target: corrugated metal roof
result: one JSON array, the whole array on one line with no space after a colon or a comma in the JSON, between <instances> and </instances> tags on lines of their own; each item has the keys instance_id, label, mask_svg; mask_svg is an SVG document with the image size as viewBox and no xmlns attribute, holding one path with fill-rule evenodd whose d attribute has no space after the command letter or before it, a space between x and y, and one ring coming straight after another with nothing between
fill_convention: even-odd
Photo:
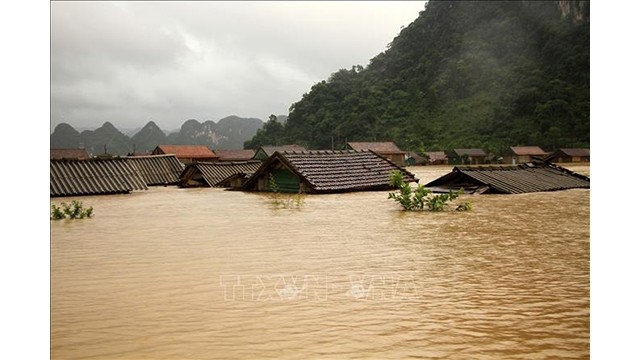
<instances>
[{"instance_id":1,"label":"corrugated metal roof","mask_svg":"<svg viewBox=\"0 0 640 360\"><path fill-rule=\"evenodd\" d=\"M147 186L160 185L177 184L180 179L180 175L184 169L184 164L174 155L150 155L146 156L136 156L124 157L137 168L145 182Z\"/></svg>"},{"instance_id":2,"label":"corrugated metal roof","mask_svg":"<svg viewBox=\"0 0 640 360\"><path fill-rule=\"evenodd\" d=\"M147 190L147 187L138 170L124 158L113 158L109 159L69 160L50 160L50 196L96 195L105 194L126 193L135 190Z\"/></svg>"},{"instance_id":3,"label":"corrugated metal roof","mask_svg":"<svg viewBox=\"0 0 640 360\"><path fill-rule=\"evenodd\" d=\"M399 167L392 162L370 150L366 151L339 151L322 150L318 151L290 152L278 152L271 156L263 165L247 182L244 187L245 191L255 189L254 185L258 178L264 175L279 161L311 186L311 192L325 192L358 191L390 188L389 181L389 175L392 170L399 170L404 174L405 182L418 182L413 174Z\"/></svg>"},{"instance_id":4,"label":"corrugated metal roof","mask_svg":"<svg viewBox=\"0 0 640 360\"><path fill-rule=\"evenodd\" d=\"M456 189L463 187L467 190L475 191L483 188L482 192L513 194L571 189L572 188L590 188L590 178L580 175L569 170L549 163L530 163L513 166L503 166L455 167L452 172L428 183L426 187L435 188Z\"/></svg>"},{"instance_id":5,"label":"corrugated metal roof","mask_svg":"<svg viewBox=\"0 0 640 360\"><path fill-rule=\"evenodd\" d=\"M348 142L349 147L354 150L371 150L375 152L386 154L403 154L404 152L393 142Z\"/></svg>"},{"instance_id":6,"label":"corrugated metal roof","mask_svg":"<svg viewBox=\"0 0 640 360\"><path fill-rule=\"evenodd\" d=\"M248 160L250 161L238 162L217 162L213 163L205 162L198 162L187 165L180 176L180 185L186 185L193 177L201 176L210 187L219 187L222 181L236 174L253 174L263 163L259 160Z\"/></svg>"}]
</instances>

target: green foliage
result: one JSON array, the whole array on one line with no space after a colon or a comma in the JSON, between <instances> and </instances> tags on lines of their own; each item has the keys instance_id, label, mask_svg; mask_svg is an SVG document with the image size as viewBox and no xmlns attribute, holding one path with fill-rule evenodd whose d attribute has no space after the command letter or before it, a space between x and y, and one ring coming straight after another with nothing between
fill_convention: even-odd
<instances>
[{"instance_id":1,"label":"green foliage","mask_svg":"<svg viewBox=\"0 0 640 360\"><path fill-rule=\"evenodd\" d=\"M429 1L417 19L401 31L385 51L373 58L367 67L354 66L350 69L341 69L315 85L291 106L288 121L283 128L265 126L252 141L259 142L304 144L310 148L331 148L332 140L335 148L342 148L346 141L369 141L392 140L405 150L444 150L467 147L482 147L497 155L514 145L538 145L548 150L560 147L589 147L590 119L589 61L590 49L589 2L573 7L571 14L563 14L557 2L469 1Z\"/></svg>"},{"instance_id":2,"label":"green foliage","mask_svg":"<svg viewBox=\"0 0 640 360\"><path fill-rule=\"evenodd\" d=\"M93 207L85 208L82 202L76 200L72 200L70 204L65 203L67 202L62 202L60 207L55 205L51 205L51 212L50 219L54 220L67 219L77 219L90 218L93 214Z\"/></svg>"},{"instance_id":3,"label":"green foliage","mask_svg":"<svg viewBox=\"0 0 640 360\"><path fill-rule=\"evenodd\" d=\"M399 203L405 211L420 211L425 210L439 212L445 210L451 201L456 200L463 192L463 188L455 192L451 191L443 194L433 194L431 190L425 188L424 185L418 185L414 190L409 184L404 182L402 172L395 170L390 173L390 185L398 189L399 193L392 192L388 194L388 199L392 199ZM456 208L457 211L466 211L472 208L471 203L465 202Z\"/></svg>"},{"instance_id":4,"label":"green foliage","mask_svg":"<svg viewBox=\"0 0 640 360\"><path fill-rule=\"evenodd\" d=\"M276 182L275 178L273 174L269 174L269 179L268 186L272 204L277 208L301 208L304 204L304 193L300 191L294 195L281 193Z\"/></svg>"}]
</instances>

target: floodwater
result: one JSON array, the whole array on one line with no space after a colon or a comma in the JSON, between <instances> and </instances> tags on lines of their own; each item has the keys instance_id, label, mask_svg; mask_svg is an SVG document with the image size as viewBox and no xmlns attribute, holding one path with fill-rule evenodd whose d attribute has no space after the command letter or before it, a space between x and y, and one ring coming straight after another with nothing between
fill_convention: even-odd
<instances>
[{"instance_id":1,"label":"floodwater","mask_svg":"<svg viewBox=\"0 0 640 360\"><path fill-rule=\"evenodd\" d=\"M473 202L472 212L406 213L383 192L369 192L306 196L299 205L292 201L289 208L276 207L267 195L210 189L184 189L161 187L126 195L75 197L95 210L93 219L51 221L51 359L400 359L409 358L502 359L590 358L590 189L516 195L464 195L461 200ZM410 167L424 183L448 172L450 167ZM567 166L588 176L589 166ZM57 204L74 198L55 198L50 203Z\"/></svg>"}]
</instances>

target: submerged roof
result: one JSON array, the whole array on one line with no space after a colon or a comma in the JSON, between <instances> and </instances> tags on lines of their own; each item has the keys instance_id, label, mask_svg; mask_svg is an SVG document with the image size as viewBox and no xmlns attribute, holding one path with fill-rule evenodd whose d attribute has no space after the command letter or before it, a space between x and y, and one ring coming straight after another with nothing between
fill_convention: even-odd
<instances>
[{"instance_id":1,"label":"submerged roof","mask_svg":"<svg viewBox=\"0 0 640 360\"><path fill-rule=\"evenodd\" d=\"M294 151L304 151L308 150L304 147L296 144L290 144L292 145L270 146L262 146L261 149L269 156L273 155L275 152Z\"/></svg>"},{"instance_id":2,"label":"submerged roof","mask_svg":"<svg viewBox=\"0 0 640 360\"><path fill-rule=\"evenodd\" d=\"M348 142L349 147L354 150L371 150L375 152L387 154L405 154L394 142Z\"/></svg>"},{"instance_id":3,"label":"submerged roof","mask_svg":"<svg viewBox=\"0 0 640 360\"><path fill-rule=\"evenodd\" d=\"M237 174L253 174L263 163L259 160L248 160L250 161L236 162L198 162L187 165L180 176L180 181L181 185L185 184L195 176L201 176L210 187L219 187L223 181Z\"/></svg>"},{"instance_id":4,"label":"submerged roof","mask_svg":"<svg viewBox=\"0 0 640 360\"><path fill-rule=\"evenodd\" d=\"M563 153L568 156L575 157L589 157L590 155L590 149L586 148L561 148L555 153L553 154Z\"/></svg>"},{"instance_id":5,"label":"submerged roof","mask_svg":"<svg viewBox=\"0 0 640 360\"><path fill-rule=\"evenodd\" d=\"M147 190L146 184L137 168L123 158L107 158L105 159L73 160L50 160L50 196L91 195L125 193L135 190Z\"/></svg>"},{"instance_id":6,"label":"submerged roof","mask_svg":"<svg viewBox=\"0 0 640 360\"><path fill-rule=\"evenodd\" d=\"M204 145L158 145L156 150L160 150L161 154L173 154L180 158L189 158L193 159L200 158L213 158L217 157L215 153L206 146ZM154 150L154 154L159 152Z\"/></svg>"},{"instance_id":7,"label":"submerged roof","mask_svg":"<svg viewBox=\"0 0 640 360\"><path fill-rule=\"evenodd\" d=\"M443 151L433 151L431 152L425 152L425 155L428 156L429 160L429 161L433 162L434 161L443 161L447 160L447 156L445 152Z\"/></svg>"},{"instance_id":8,"label":"submerged roof","mask_svg":"<svg viewBox=\"0 0 640 360\"><path fill-rule=\"evenodd\" d=\"M370 150L364 151L347 150L343 151L321 150L317 151L289 152L275 152L245 184L244 189L249 190L259 177L267 174L274 165L279 162L309 185L313 192L334 192L385 189L390 188L389 182L390 171L397 170L403 173L406 182L418 182L413 174L401 168L382 156Z\"/></svg>"},{"instance_id":9,"label":"submerged roof","mask_svg":"<svg viewBox=\"0 0 640 360\"><path fill-rule=\"evenodd\" d=\"M142 177L147 185L159 185L176 184L180 179L179 177L184 168L184 164L174 155L150 155L146 156L136 156L124 157L138 169Z\"/></svg>"},{"instance_id":10,"label":"submerged roof","mask_svg":"<svg viewBox=\"0 0 640 360\"><path fill-rule=\"evenodd\" d=\"M216 154L219 158L220 161L238 161L251 160L255 154L255 150L249 149L243 149L239 150L216 150Z\"/></svg>"},{"instance_id":11,"label":"submerged roof","mask_svg":"<svg viewBox=\"0 0 640 360\"><path fill-rule=\"evenodd\" d=\"M464 148L460 148L458 149L454 149L453 151L459 156L463 156L465 155L473 157L480 157L487 156L486 152L482 149L476 148L468 148L470 149Z\"/></svg>"},{"instance_id":12,"label":"submerged roof","mask_svg":"<svg viewBox=\"0 0 640 360\"><path fill-rule=\"evenodd\" d=\"M50 149L50 159L70 159L83 160L91 158L84 148L60 148L58 149Z\"/></svg>"},{"instance_id":13,"label":"submerged roof","mask_svg":"<svg viewBox=\"0 0 640 360\"><path fill-rule=\"evenodd\" d=\"M574 188L590 188L590 179L587 177L550 163L537 162L511 166L454 167L452 172L432 181L424 186L432 188L457 189L464 187L466 192L480 193L495 193L514 194L534 192L562 190Z\"/></svg>"},{"instance_id":14,"label":"submerged roof","mask_svg":"<svg viewBox=\"0 0 640 360\"><path fill-rule=\"evenodd\" d=\"M515 147L510 147L511 152L516 155L522 155L545 156L547 153L539 147L537 146L513 146Z\"/></svg>"}]
</instances>

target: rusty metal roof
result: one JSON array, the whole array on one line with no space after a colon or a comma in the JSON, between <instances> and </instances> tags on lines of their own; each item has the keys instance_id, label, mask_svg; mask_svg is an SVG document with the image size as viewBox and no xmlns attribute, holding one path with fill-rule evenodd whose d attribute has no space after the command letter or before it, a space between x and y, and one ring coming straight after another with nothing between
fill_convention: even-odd
<instances>
[{"instance_id":1,"label":"rusty metal roof","mask_svg":"<svg viewBox=\"0 0 640 360\"><path fill-rule=\"evenodd\" d=\"M587 177L550 163L537 162L511 166L489 166L467 167L454 167L451 173L445 175L424 185L435 190L458 189L462 187L468 192L477 193L496 193L513 194L548 191L564 190L574 188L590 188L590 179Z\"/></svg>"},{"instance_id":2,"label":"rusty metal roof","mask_svg":"<svg viewBox=\"0 0 640 360\"><path fill-rule=\"evenodd\" d=\"M125 158L137 168L145 182L149 186L160 185L177 184L180 179L180 175L184 169L184 164L174 155L148 155L146 156L130 156Z\"/></svg>"},{"instance_id":3,"label":"rusty metal roof","mask_svg":"<svg viewBox=\"0 0 640 360\"><path fill-rule=\"evenodd\" d=\"M548 154L538 146L512 146L514 147L510 147L510 151L514 154L519 155L544 156Z\"/></svg>"},{"instance_id":4,"label":"rusty metal roof","mask_svg":"<svg viewBox=\"0 0 640 360\"><path fill-rule=\"evenodd\" d=\"M176 155L179 159L184 158L194 159L201 158L217 158L216 154L205 145L158 145L152 153L155 154L171 154Z\"/></svg>"},{"instance_id":5,"label":"rusty metal roof","mask_svg":"<svg viewBox=\"0 0 640 360\"><path fill-rule=\"evenodd\" d=\"M125 158L109 158L107 159L72 160L50 160L50 196L96 195L105 194L127 193L134 190L147 190L147 187L139 171Z\"/></svg>"},{"instance_id":6,"label":"rusty metal roof","mask_svg":"<svg viewBox=\"0 0 640 360\"><path fill-rule=\"evenodd\" d=\"M201 178L211 187L219 187L224 180L236 174L253 174L263 163L259 160L248 160L250 161L228 162L197 162L186 166L180 176L180 185L184 186L191 180L197 178Z\"/></svg>"},{"instance_id":7,"label":"rusty metal roof","mask_svg":"<svg viewBox=\"0 0 640 360\"><path fill-rule=\"evenodd\" d=\"M405 154L394 142L348 142L349 147L354 150L371 150L378 153L385 154Z\"/></svg>"},{"instance_id":8,"label":"rusty metal roof","mask_svg":"<svg viewBox=\"0 0 640 360\"><path fill-rule=\"evenodd\" d=\"M370 150L364 151L347 150L343 151L319 150L315 151L289 152L275 152L254 174L245 184L244 190L252 190L259 177L263 176L278 163L282 164L308 184L312 192L318 193L390 189L389 178L391 170L400 170L403 174L406 182L418 182L413 174L398 166L382 156Z\"/></svg>"},{"instance_id":9,"label":"rusty metal roof","mask_svg":"<svg viewBox=\"0 0 640 360\"><path fill-rule=\"evenodd\" d=\"M219 157L219 161L242 161L251 160L255 154L255 150L249 149L243 149L239 150L216 150L216 155Z\"/></svg>"},{"instance_id":10,"label":"rusty metal roof","mask_svg":"<svg viewBox=\"0 0 640 360\"><path fill-rule=\"evenodd\" d=\"M71 159L82 160L89 159L90 157L85 148L61 148L59 149L50 149L50 159Z\"/></svg>"}]
</instances>

